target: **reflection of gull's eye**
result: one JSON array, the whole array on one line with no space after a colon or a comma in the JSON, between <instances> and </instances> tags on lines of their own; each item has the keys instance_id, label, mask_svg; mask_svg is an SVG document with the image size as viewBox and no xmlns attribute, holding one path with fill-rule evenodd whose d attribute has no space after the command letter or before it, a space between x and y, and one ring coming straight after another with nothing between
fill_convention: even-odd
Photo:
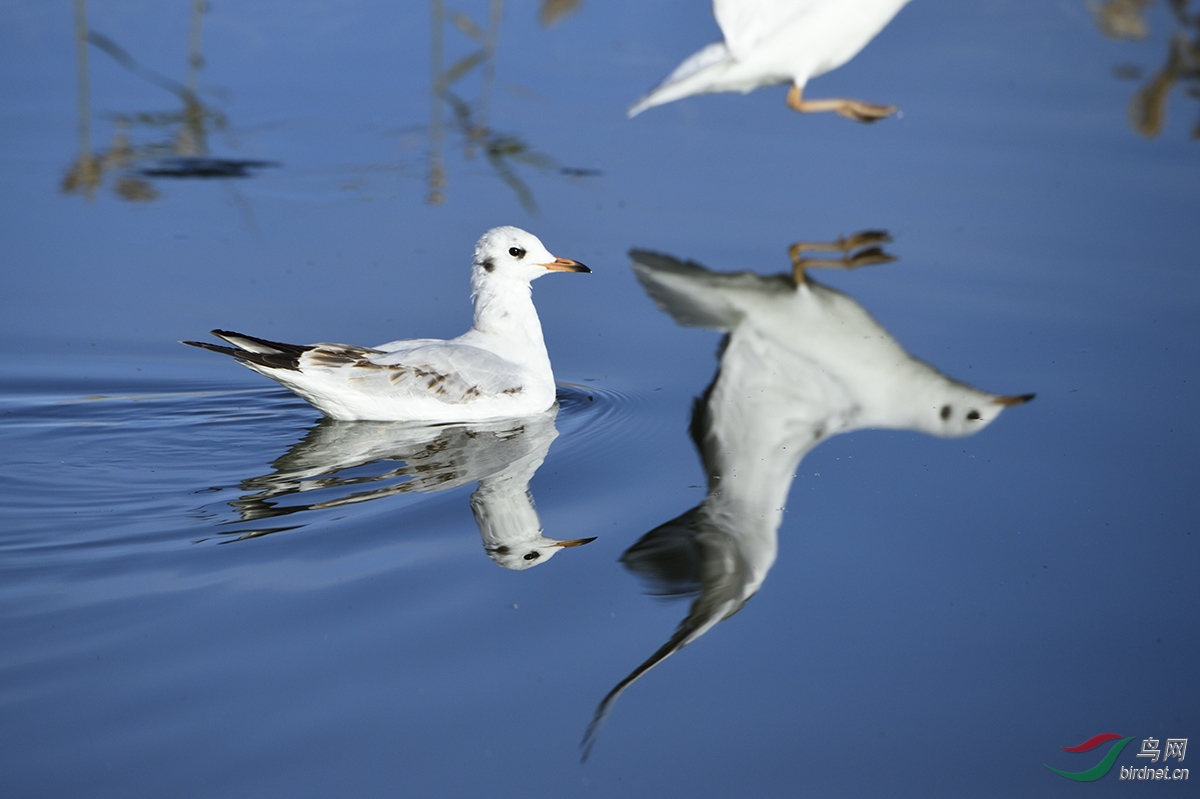
<instances>
[{"instance_id":1,"label":"reflection of gull's eye","mask_svg":"<svg viewBox=\"0 0 1200 799\"><path fill-rule=\"evenodd\" d=\"M530 552L523 556L523 559L529 561L537 559L540 555L539 552L534 551Z\"/></svg>"},{"instance_id":2,"label":"reflection of gull's eye","mask_svg":"<svg viewBox=\"0 0 1200 799\"><path fill-rule=\"evenodd\" d=\"M981 417L980 413L976 410L970 410L966 416L967 420L974 421L979 420Z\"/></svg>"},{"instance_id":3,"label":"reflection of gull's eye","mask_svg":"<svg viewBox=\"0 0 1200 799\"><path fill-rule=\"evenodd\" d=\"M514 257L518 259L523 258L526 253L524 249L517 247L511 247L509 250L509 254Z\"/></svg>"}]
</instances>

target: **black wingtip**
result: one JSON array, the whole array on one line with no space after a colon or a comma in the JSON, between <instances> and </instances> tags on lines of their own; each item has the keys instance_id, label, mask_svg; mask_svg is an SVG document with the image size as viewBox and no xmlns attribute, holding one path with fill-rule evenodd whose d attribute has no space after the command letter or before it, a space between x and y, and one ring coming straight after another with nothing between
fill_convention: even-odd
<instances>
[{"instance_id":1,"label":"black wingtip","mask_svg":"<svg viewBox=\"0 0 1200 799\"><path fill-rule=\"evenodd\" d=\"M294 351L263 353L205 342L191 341L181 341L181 343L230 356L244 363L253 364L271 369L299 370L299 355L303 352L303 348L293 347ZM226 333L232 336L246 338L251 338L235 333ZM225 331L213 331L216 336Z\"/></svg>"},{"instance_id":2,"label":"black wingtip","mask_svg":"<svg viewBox=\"0 0 1200 799\"><path fill-rule=\"evenodd\" d=\"M203 342L187 340L181 340L180 343L186 345L204 349L236 357L240 357L244 352L233 348L207 342Z\"/></svg>"}]
</instances>

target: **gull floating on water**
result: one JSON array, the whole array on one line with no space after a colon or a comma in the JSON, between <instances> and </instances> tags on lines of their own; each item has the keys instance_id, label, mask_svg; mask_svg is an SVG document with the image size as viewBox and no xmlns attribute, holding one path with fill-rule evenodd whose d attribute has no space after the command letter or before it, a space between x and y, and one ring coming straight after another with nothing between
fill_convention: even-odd
<instances>
[{"instance_id":1,"label":"gull floating on water","mask_svg":"<svg viewBox=\"0 0 1200 799\"><path fill-rule=\"evenodd\" d=\"M471 275L472 293L475 305L473 327L453 340L425 339L400 340L370 348L343 344L290 345L223 330L211 331L233 347L193 341L181 342L235 357L240 363L284 385L335 420L466 422L530 415L544 411L555 403L555 383L540 323L531 295L531 281L549 272L591 272L583 263L553 256L536 236L517 228L506 226L487 231L476 244Z\"/></svg>"},{"instance_id":2,"label":"gull floating on water","mask_svg":"<svg viewBox=\"0 0 1200 799\"><path fill-rule=\"evenodd\" d=\"M859 122L873 122L896 113L896 106L872 104L844 98L803 100L803 91L808 80L842 66L860 52L890 21L909 0L714 0L713 11L725 40L708 45L685 60L662 83L628 111L630 118L649 108L694 95L721 92L746 93L765 86L792 83L787 96L787 106L801 113L832 111Z\"/></svg>"}]
</instances>

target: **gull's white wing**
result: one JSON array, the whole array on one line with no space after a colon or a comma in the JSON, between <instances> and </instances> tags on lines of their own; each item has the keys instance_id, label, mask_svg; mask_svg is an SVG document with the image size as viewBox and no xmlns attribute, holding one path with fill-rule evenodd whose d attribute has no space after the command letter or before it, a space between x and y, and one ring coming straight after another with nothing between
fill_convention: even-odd
<instances>
[{"instance_id":1,"label":"gull's white wing","mask_svg":"<svg viewBox=\"0 0 1200 799\"><path fill-rule=\"evenodd\" d=\"M793 80L803 81L834 69L850 60L880 32L909 0L714 0L714 14L723 32L728 49L735 59L789 68Z\"/></svg>"},{"instance_id":2,"label":"gull's white wing","mask_svg":"<svg viewBox=\"0 0 1200 799\"><path fill-rule=\"evenodd\" d=\"M412 342L415 346L390 352L336 344L320 344L305 352L300 360L300 370L309 375L326 371L365 385L377 384L393 398L410 397L435 400L447 404L467 403L485 397L521 392L520 373L514 364L487 350L459 343L431 340L427 342Z\"/></svg>"},{"instance_id":3,"label":"gull's white wing","mask_svg":"<svg viewBox=\"0 0 1200 799\"><path fill-rule=\"evenodd\" d=\"M730 52L737 58L742 59L768 39L779 33L781 28L790 23L793 19L809 13L822 5L827 5L831 0L714 0L713 12Z\"/></svg>"}]
</instances>

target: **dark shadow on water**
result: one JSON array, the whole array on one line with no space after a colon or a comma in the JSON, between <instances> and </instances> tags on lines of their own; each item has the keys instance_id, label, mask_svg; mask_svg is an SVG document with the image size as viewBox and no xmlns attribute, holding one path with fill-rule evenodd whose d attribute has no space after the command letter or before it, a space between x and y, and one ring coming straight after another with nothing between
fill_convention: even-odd
<instances>
[{"instance_id":1,"label":"dark shadow on water","mask_svg":"<svg viewBox=\"0 0 1200 799\"><path fill-rule=\"evenodd\" d=\"M979 432L1009 407L1030 401L1033 395L1004 396L989 393L950 378L912 356L851 297L814 281L807 272L813 268L852 269L894 261L880 246L890 240L886 233L870 231L828 243L799 243L791 246L792 270L789 274L716 273L694 263L647 251L632 250L633 270L646 293L679 324L724 331L715 377L691 409L690 433L707 476L707 496L700 504L645 534L621 556L621 562L660 596L695 596L687 613L668 640L603 697L582 741L582 757L586 760L596 742L600 727L622 693L654 667L740 610L761 587L777 556L777 536L793 478L803 456L833 435L868 428L912 430L950 439ZM833 252L834 257L809 258L811 252Z\"/></svg>"},{"instance_id":2,"label":"dark shadow on water","mask_svg":"<svg viewBox=\"0 0 1200 799\"><path fill-rule=\"evenodd\" d=\"M161 159L150 166L142 167L137 170L138 174L148 177L187 178L240 178L253 176L253 170L279 165L274 162L259 160L224 159L207 157L175 157Z\"/></svg>"}]
</instances>

